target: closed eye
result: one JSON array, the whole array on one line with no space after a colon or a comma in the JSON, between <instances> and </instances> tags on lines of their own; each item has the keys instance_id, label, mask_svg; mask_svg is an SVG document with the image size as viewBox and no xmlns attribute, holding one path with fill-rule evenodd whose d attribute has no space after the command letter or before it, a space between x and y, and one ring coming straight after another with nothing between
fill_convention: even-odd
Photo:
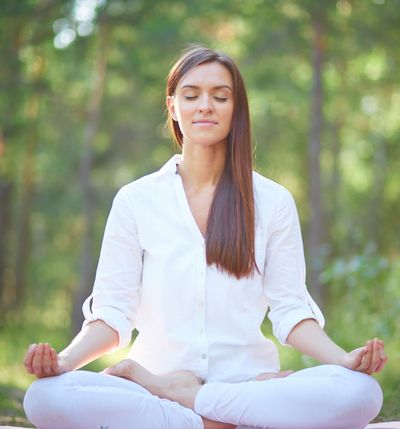
<instances>
[{"instance_id":1,"label":"closed eye","mask_svg":"<svg viewBox=\"0 0 400 429\"><path fill-rule=\"evenodd\" d=\"M219 97L215 96L214 99L219 102L226 102L228 98L223 97ZM191 101L189 100L194 100L199 97L197 96L184 96L185 99Z\"/></svg>"}]
</instances>

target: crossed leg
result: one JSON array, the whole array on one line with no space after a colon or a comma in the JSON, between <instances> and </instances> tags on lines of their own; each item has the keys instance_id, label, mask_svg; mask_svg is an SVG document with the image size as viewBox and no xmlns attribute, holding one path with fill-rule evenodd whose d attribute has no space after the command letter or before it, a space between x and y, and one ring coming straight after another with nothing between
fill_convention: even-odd
<instances>
[{"instance_id":1,"label":"crossed leg","mask_svg":"<svg viewBox=\"0 0 400 429\"><path fill-rule=\"evenodd\" d=\"M39 379L30 386L24 398L24 409L30 421L40 429L176 429L203 429L204 426L201 417L192 410L182 406L175 402L157 397L138 384L121 378L104 374L85 371L73 371L58 376Z\"/></svg>"},{"instance_id":2,"label":"crossed leg","mask_svg":"<svg viewBox=\"0 0 400 429\"><path fill-rule=\"evenodd\" d=\"M201 386L184 378L176 378L174 383L163 383L159 397L149 392L154 386L144 386L120 377L82 371L76 371L36 381L27 392L24 403L26 413L33 423L41 429L152 429L221 429L221 424L212 421L224 422L232 428L236 426L269 429L361 429L380 411L382 395L379 385L370 376L332 365L324 365L300 371L285 378L237 383L212 382ZM180 397L184 397L186 407L178 403Z\"/></svg>"}]
</instances>

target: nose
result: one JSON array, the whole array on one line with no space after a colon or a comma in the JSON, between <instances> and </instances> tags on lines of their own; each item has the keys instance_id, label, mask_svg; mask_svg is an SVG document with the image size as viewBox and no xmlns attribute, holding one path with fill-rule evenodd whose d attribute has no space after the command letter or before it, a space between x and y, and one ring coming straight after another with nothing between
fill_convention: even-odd
<instances>
[{"instance_id":1,"label":"nose","mask_svg":"<svg viewBox=\"0 0 400 429\"><path fill-rule=\"evenodd\" d=\"M212 110L212 106L210 100L208 96L203 96L200 101L199 110L202 112L211 112Z\"/></svg>"}]
</instances>

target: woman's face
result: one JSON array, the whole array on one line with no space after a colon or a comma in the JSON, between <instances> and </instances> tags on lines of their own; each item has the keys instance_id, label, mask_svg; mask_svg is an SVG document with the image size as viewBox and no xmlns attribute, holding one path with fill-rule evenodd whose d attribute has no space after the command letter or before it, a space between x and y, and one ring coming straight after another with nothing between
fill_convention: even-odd
<instances>
[{"instance_id":1,"label":"woman's face","mask_svg":"<svg viewBox=\"0 0 400 429\"><path fill-rule=\"evenodd\" d=\"M188 72L178 83L174 96L167 96L167 105L171 115L178 123L183 136L184 144L188 142L205 146L213 145L226 142L230 130L234 106L233 99L233 87L232 76L227 68L217 62L212 62L199 65Z\"/></svg>"}]
</instances>

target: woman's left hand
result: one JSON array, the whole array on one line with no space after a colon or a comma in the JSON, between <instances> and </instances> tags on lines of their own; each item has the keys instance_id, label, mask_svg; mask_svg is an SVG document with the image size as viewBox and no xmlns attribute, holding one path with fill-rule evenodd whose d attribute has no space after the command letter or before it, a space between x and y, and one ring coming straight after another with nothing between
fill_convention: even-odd
<instances>
[{"instance_id":1,"label":"woman's left hand","mask_svg":"<svg viewBox=\"0 0 400 429\"><path fill-rule=\"evenodd\" d=\"M388 359L384 351L384 344L382 340L375 338L375 339L367 341L365 346L354 350L344 355L340 363L343 366L353 370L370 374L380 372L385 365Z\"/></svg>"}]
</instances>

